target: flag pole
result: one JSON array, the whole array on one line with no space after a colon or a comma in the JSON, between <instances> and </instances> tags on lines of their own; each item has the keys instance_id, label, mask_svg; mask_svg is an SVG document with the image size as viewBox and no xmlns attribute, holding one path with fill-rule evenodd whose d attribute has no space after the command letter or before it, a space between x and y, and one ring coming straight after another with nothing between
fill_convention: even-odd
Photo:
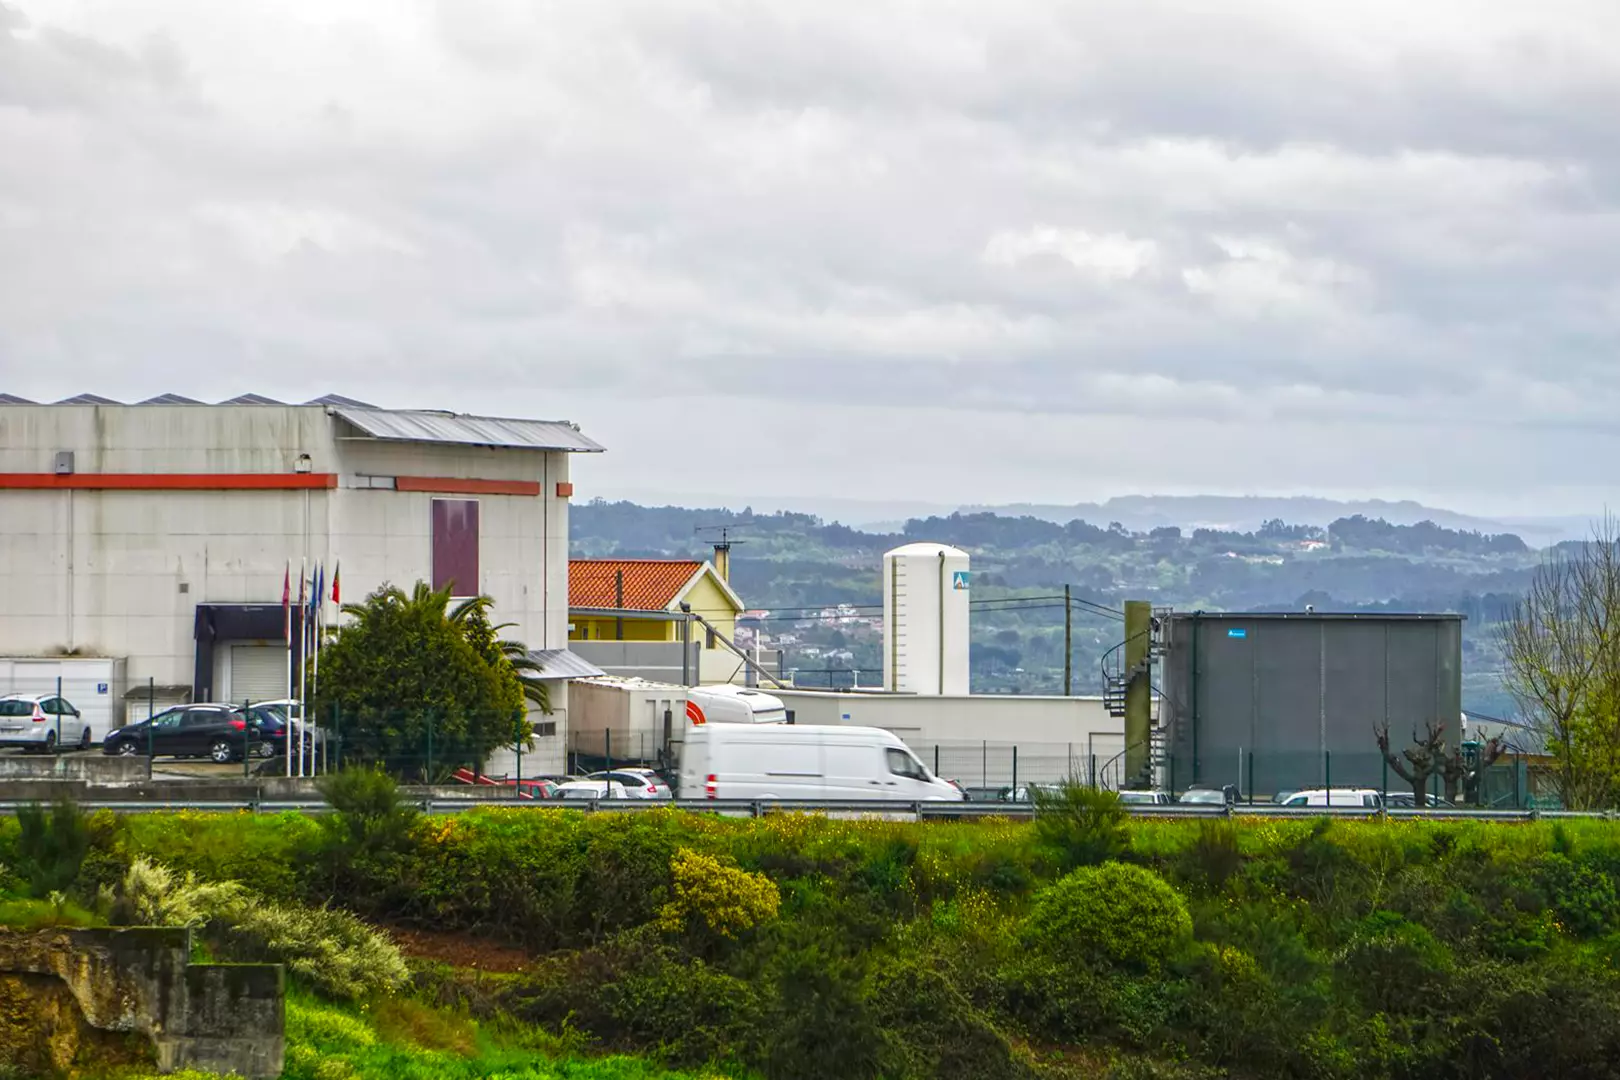
<instances>
[{"instance_id":1,"label":"flag pole","mask_svg":"<svg viewBox=\"0 0 1620 1080\"><path fill-rule=\"evenodd\" d=\"M291 623L290 559L288 559L284 573L284 582L282 602L284 613L284 636L287 653L287 687L286 692L289 699L295 696ZM290 722L289 724L289 736L285 753L285 767L286 775L291 776L291 757Z\"/></svg>"},{"instance_id":2,"label":"flag pole","mask_svg":"<svg viewBox=\"0 0 1620 1080\"><path fill-rule=\"evenodd\" d=\"M323 564L317 564L312 598L313 602L312 633L314 638L311 695L318 695L320 650L322 646L324 615L324 592L325 584ZM312 732L309 733L309 752L308 775L314 776L317 762ZM304 725L305 733L310 732L310 723L306 715ZM303 740L300 741L300 754L304 753Z\"/></svg>"},{"instance_id":3,"label":"flag pole","mask_svg":"<svg viewBox=\"0 0 1620 1080\"><path fill-rule=\"evenodd\" d=\"M305 710L305 687L307 667L306 661L307 653L308 620L306 582L307 560L301 559L301 573L299 603L300 642L298 672L298 731L289 731L289 747L295 734L300 744L295 775L302 776L303 765L302 736L303 717Z\"/></svg>"}]
</instances>

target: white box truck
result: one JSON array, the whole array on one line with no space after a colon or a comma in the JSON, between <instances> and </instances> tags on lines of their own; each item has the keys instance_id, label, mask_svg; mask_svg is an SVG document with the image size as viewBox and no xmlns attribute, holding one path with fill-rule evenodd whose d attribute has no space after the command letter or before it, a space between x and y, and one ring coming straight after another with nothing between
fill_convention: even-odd
<instances>
[{"instance_id":1,"label":"white box truck","mask_svg":"<svg viewBox=\"0 0 1620 1080\"><path fill-rule=\"evenodd\" d=\"M772 724L707 723L688 727L680 761L681 798L765 800L873 800L903 802L961 801L964 795L956 787L932 775L897 735L877 728Z\"/></svg>"}]
</instances>

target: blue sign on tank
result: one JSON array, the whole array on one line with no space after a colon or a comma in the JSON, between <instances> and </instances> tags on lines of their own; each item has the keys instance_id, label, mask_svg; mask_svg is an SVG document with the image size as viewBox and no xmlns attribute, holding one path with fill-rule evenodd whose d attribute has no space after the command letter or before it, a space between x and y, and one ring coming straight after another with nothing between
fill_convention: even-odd
<instances>
[{"instance_id":1,"label":"blue sign on tank","mask_svg":"<svg viewBox=\"0 0 1620 1080\"><path fill-rule=\"evenodd\" d=\"M1246 628L1230 628L1227 632L1228 638L1246 638L1247 634Z\"/></svg>"}]
</instances>

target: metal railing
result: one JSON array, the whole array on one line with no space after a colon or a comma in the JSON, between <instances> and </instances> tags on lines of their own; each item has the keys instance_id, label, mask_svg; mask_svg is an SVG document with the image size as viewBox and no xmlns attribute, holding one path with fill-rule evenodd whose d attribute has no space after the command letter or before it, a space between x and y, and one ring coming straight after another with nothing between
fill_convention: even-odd
<instances>
[{"instance_id":1,"label":"metal railing","mask_svg":"<svg viewBox=\"0 0 1620 1080\"><path fill-rule=\"evenodd\" d=\"M432 797L408 802L427 814L448 814L483 808L520 808L541 811L577 810L592 813L630 813L665 809L757 817L775 813L817 813L890 817L899 816L915 820L1031 819L1039 810L1028 802L914 802L871 800L649 800L636 799L548 800ZM1365 807L1289 807L1267 804L1225 806L1168 804L1164 805L1127 805L1122 808L1132 817L1170 819L1219 819L1228 818L1311 819L1315 818L1465 820L1509 823L1565 819L1620 820L1620 811L1585 812L1553 810L1425 809L1384 809ZM117 813L151 813L183 811L230 813L244 811L262 813L300 812L317 814L331 812L330 806L320 799L243 799L223 800L84 800L77 803L83 811L108 810ZM0 814L14 814L19 808L33 804L32 800L0 800Z\"/></svg>"}]
</instances>

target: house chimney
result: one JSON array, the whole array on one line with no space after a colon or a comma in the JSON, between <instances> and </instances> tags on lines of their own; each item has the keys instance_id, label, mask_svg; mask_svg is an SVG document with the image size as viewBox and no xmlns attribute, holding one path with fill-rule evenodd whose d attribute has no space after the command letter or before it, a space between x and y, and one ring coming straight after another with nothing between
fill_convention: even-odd
<instances>
[{"instance_id":1,"label":"house chimney","mask_svg":"<svg viewBox=\"0 0 1620 1080\"><path fill-rule=\"evenodd\" d=\"M714 543L714 567L721 580L729 583L730 556L731 544L727 542Z\"/></svg>"}]
</instances>

